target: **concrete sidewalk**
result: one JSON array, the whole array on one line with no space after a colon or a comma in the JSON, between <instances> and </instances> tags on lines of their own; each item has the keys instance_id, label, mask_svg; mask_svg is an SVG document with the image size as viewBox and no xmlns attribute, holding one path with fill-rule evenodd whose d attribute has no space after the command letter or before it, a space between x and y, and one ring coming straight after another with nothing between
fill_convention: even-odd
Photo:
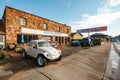
<instances>
[{"instance_id":1,"label":"concrete sidewalk","mask_svg":"<svg viewBox=\"0 0 120 80\"><path fill-rule=\"evenodd\" d=\"M0 80L102 80L104 75L103 75L105 70L105 66L107 62L106 62L108 58L110 47L110 43L109 43L99 46L92 47L88 49L86 49L78 50L78 51L74 53L70 56L64 58L59 62L50 62L49 64L42 68L36 66L32 67L27 62L23 60L19 61L19 63L15 66L13 67L21 66L20 70L19 70L13 75L6 77L1 77ZM107 74L109 75L109 70ZM72 52L72 49L71 50Z\"/></svg>"}]
</instances>

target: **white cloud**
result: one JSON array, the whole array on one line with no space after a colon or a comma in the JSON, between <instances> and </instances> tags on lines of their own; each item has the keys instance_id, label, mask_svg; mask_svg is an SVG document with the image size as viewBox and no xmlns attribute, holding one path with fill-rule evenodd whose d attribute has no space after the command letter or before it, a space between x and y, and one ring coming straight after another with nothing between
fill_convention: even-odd
<instances>
[{"instance_id":1,"label":"white cloud","mask_svg":"<svg viewBox=\"0 0 120 80\"><path fill-rule=\"evenodd\" d=\"M78 25L82 27L87 27L85 26L91 27L93 25L106 25L110 24L115 20L118 18L120 18L120 12L116 12L114 13L100 14L98 15L90 16L86 18L85 17L82 21L74 22L71 23Z\"/></svg>"},{"instance_id":2,"label":"white cloud","mask_svg":"<svg viewBox=\"0 0 120 80\"><path fill-rule=\"evenodd\" d=\"M98 8L97 11L98 14L104 14L112 12L111 11L111 9L110 8L102 7L103 8Z\"/></svg>"},{"instance_id":3,"label":"white cloud","mask_svg":"<svg viewBox=\"0 0 120 80\"><path fill-rule=\"evenodd\" d=\"M97 13L102 13L100 14L108 13L112 12L112 8L117 6L120 5L120 0L107 0L103 1L103 2L101 6L103 6L97 9Z\"/></svg>"},{"instance_id":4,"label":"white cloud","mask_svg":"<svg viewBox=\"0 0 120 80\"><path fill-rule=\"evenodd\" d=\"M120 0L108 0L108 3L110 7L112 7L120 5Z\"/></svg>"},{"instance_id":5,"label":"white cloud","mask_svg":"<svg viewBox=\"0 0 120 80\"><path fill-rule=\"evenodd\" d=\"M89 14L85 13L87 14L82 14L83 19L84 18L89 17Z\"/></svg>"},{"instance_id":6,"label":"white cloud","mask_svg":"<svg viewBox=\"0 0 120 80\"><path fill-rule=\"evenodd\" d=\"M97 27L105 25L109 25L113 23L118 19L120 19L120 12L113 12L112 8L117 6L120 5L120 0L106 0L108 1L105 0L101 6L103 7L98 8L95 14L96 15L90 15L87 13L80 15L82 16L81 20L77 21L71 21L72 31L73 32L74 32L78 29L87 28L93 27Z\"/></svg>"}]
</instances>

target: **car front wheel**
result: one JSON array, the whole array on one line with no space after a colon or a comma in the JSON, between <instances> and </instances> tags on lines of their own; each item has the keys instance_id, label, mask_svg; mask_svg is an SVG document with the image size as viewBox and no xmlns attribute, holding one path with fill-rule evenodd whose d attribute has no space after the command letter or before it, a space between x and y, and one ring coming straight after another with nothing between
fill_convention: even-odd
<instances>
[{"instance_id":1,"label":"car front wheel","mask_svg":"<svg viewBox=\"0 0 120 80\"><path fill-rule=\"evenodd\" d=\"M42 55L38 55L37 59L37 63L39 67L42 67L46 65L47 61Z\"/></svg>"}]
</instances>

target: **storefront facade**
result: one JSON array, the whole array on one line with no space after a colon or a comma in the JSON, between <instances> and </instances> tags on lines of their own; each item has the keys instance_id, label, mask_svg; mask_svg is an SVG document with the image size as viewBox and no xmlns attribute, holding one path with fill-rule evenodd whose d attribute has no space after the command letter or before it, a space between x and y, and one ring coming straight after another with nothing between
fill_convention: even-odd
<instances>
[{"instance_id":1,"label":"storefront facade","mask_svg":"<svg viewBox=\"0 0 120 80\"><path fill-rule=\"evenodd\" d=\"M58 23L58 22L43 18L26 12L19 10L6 6L3 17L2 18L4 24L5 34L5 42L9 44L14 44L19 43L17 44L26 43L32 40L42 38L40 37L45 37L52 41L56 41L60 44L58 45L68 45L70 44L71 28L71 27L64 24Z\"/></svg>"}]
</instances>

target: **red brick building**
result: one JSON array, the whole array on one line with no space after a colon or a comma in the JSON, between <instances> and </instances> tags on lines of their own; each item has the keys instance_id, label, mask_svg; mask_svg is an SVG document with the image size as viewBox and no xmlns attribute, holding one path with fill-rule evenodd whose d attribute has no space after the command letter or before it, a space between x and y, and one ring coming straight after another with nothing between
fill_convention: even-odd
<instances>
[{"instance_id":1,"label":"red brick building","mask_svg":"<svg viewBox=\"0 0 120 80\"><path fill-rule=\"evenodd\" d=\"M17 9L6 6L5 9L2 19L3 26L1 27L0 28L1 31L5 32L5 43L11 44L22 43L26 43L30 41L31 40L38 39L42 37L46 37L52 41L56 41L59 42L60 45L68 45L70 42L71 31L71 27L64 24L58 23L58 22L43 18L43 17L36 16L36 15L25 12Z\"/></svg>"}]
</instances>

